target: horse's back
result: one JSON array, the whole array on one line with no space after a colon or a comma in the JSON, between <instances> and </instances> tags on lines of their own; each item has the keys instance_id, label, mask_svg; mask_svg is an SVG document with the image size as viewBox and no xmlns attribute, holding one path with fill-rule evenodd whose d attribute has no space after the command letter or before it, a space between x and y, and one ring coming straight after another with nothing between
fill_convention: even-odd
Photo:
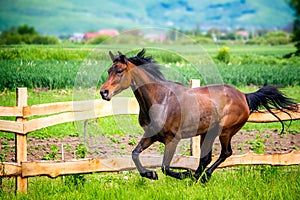
<instances>
[{"instance_id":1,"label":"horse's back","mask_svg":"<svg viewBox=\"0 0 300 200\"><path fill-rule=\"evenodd\" d=\"M231 126L237 123L245 123L249 117L250 113L247 101L244 93L231 86L225 84L223 85L213 85L205 86L197 88L194 88L194 91L200 99L205 97L211 100L212 106L216 107L221 126Z\"/></svg>"}]
</instances>

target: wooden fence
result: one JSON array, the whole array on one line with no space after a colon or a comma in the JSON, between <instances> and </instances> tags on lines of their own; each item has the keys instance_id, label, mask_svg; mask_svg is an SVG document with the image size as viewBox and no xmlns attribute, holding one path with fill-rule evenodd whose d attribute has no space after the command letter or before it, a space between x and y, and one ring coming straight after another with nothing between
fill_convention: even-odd
<instances>
[{"instance_id":1,"label":"wooden fence","mask_svg":"<svg viewBox=\"0 0 300 200\"><path fill-rule=\"evenodd\" d=\"M109 159L85 159L65 161L37 161L31 162L27 161L27 134L36 130L62 123L103 117L112 115L127 114L138 114L139 108L137 101L133 98L115 98L109 102L101 100L53 103L27 106L27 88L17 88L17 106L7 107L0 106L0 116L12 116L16 117L16 121L0 120L0 130L13 133L16 135L15 139L16 163L5 162L0 164L0 177L16 177L16 190L26 192L28 185L28 177L44 175L51 177L56 177L60 175L89 173L94 172L113 172L123 170L135 169L135 165L132 161L130 156L117 157ZM300 164L300 151L295 151L288 154L258 155L251 153L228 158L220 167L224 167L236 165L262 164L277 165L291 165ZM192 156L174 156L171 166L175 168L186 168L196 170L199 160L199 154L200 150L199 143L194 141L192 147ZM278 121L275 117L264 111L251 114L249 122L269 122ZM160 167L162 162L162 156L142 155L141 160L145 167ZM300 113L289 112L293 120L300 120ZM283 113L276 113L284 120L290 120L290 116ZM39 116L39 118L29 119L34 116ZM199 140L195 136L192 140ZM300 103L297 107L300 108Z\"/></svg>"}]
</instances>

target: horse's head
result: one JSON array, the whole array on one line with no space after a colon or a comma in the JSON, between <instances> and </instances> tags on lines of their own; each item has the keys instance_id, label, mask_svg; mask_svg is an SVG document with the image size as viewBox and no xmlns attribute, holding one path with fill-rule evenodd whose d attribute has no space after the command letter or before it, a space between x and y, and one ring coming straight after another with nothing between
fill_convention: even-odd
<instances>
[{"instance_id":1,"label":"horse's head","mask_svg":"<svg viewBox=\"0 0 300 200\"><path fill-rule=\"evenodd\" d=\"M109 68L108 73L108 77L105 83L101 86L100 93L103 99L108 101L115 95L128 88L131 84L132 78L130 73L128 72L135 66L130 62L129 62L125 55L124 56L121 52L117 52L120 54L118 56L114 56L110 50L109 54L113 62L113 65Z\"/></svg>"}]
</instances>

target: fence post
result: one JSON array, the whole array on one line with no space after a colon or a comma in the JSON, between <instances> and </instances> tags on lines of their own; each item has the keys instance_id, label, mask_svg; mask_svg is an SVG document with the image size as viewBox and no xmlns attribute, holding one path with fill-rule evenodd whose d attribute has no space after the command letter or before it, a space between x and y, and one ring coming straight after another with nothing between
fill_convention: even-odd
<instances>
[{"instance_id":1,"label":"fence post","mask_svg":"<svg viewBox=\"0 0 300 200\"><path fill-rule=\"evenodd\" d=\"M191 148L190 146L191 152L191 156L194 156L200 158L200 136L196 136L191 138ZM190 87L193 88L200 87L200 80L198 79L191 79L190 82Z\"/></svg>"},{"instance_id":2,"label":"fence post","mask_svg":"<svg viewBox=\"0 0 300 200\"><path fill-rule=\"evenodd\" d=\"M27 135L25 134L20 134L16 133L15 136L15 147L16 155L15 159L17 163L21 165L23 161L27 161ZM16 93L16 98L17 106L22 108L27 105L27 88L17 88ZM23 178L22 175L21 175L16 177L16 191L25 192L27 192L28 184L28 178ZM24 123L27 119L23 117L17 117L15 121L20 122Z\"/></svg>"}]
</instances>

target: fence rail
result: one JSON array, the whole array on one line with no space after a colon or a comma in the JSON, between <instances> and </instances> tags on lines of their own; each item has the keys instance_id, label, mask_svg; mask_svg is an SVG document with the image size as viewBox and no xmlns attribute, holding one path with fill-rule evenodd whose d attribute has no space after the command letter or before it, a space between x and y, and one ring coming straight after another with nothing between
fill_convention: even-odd
<instances>
[{"instance_id":1,"label":"fence rail","mask_svg":"<svg viewBox=\"0 0 300 200\"><path fill-rule=\"evenodd\" d=\"M97 172L115 172L135 169L135 165L132 160L131 156L123 156L119 157L115 157L107 159L84 159L64 161L32 161L34 162L25 161L20 165L13 163L5 163L5 165L0 165L0 176L10 177L15 176L29 177L36 176L47 176L54 178L61 175L78 174ZM219 168L229 167L241 165L255 165L264 164L276 166L289 165L296 165L300 164L300 151L294 151L290 153L275 154L265 155L255 154L251 152L243 155L237 155L229 157L226 161L219 166ZM175 155L171 163L172 168L196 170L199 163L199 158L192 156L185 156ZM152 168L161 167L162 160L162 156L156 155L140 155L141 161L145 167ZM218 158L213 158L212 164L213 162Z\"/></svg>"},{"instance_id":2,"label":"fence rail","mask_svg":"<svg viewBox=\"0 0 300 200\"><path fill-rule=\"evenodd\" d=\"M27 161L27 134L36 130L62 123L108 116L112 115L129 114L138 114L139 108L137 101L133 98L115 98L109 102L100 100L88 101L64 102L27 106L27 88L17 88L17 106L7 107L0 106L0 116L12 116L16 117L16 121L0 120L0 130L13 133L16 135L15 143L16 141L16 163L11 163L5 162L0 164L0 177L7 177L16 176L16 190L26 192L28 185L28 177L40 175L45 175L51 177L55 177L60 175L84 173L99 172L111 172L123 170L134 169L135 166L130 157L117 157L109 159L86 159L66 161L37 161L31 162ZM238 165L261 164L278 165L291 165L300 164L300 151L295 151L288 154L258 155L250 153L239 156L233 156L227 159L220 167L224 167ZM199 137L194 137L192 141L192 156L175 156L170 166L177 168L186 168L195 170L199 162L200 147L199 146ZM266 111L255 112L250 115L249 122L273 122L278 120ZM151 155L145 155L140 157L143 164L147 167L159 167L163 157ZM276 111L276 114L283 120L300 120L300 113L288 111L289 115ZM28 121L28 117L38 116L41 118L35 118ZM298 110L300 110L300 104L298 104Z\"/></svg>"}]
</instances>

